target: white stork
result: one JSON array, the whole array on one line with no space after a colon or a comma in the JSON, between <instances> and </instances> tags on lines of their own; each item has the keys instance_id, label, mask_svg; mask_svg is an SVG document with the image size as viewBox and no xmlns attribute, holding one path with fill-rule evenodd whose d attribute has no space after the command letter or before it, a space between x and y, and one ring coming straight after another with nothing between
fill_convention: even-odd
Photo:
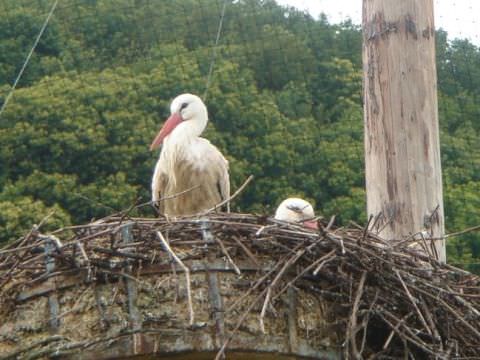
<instances>
[{"instance_id":1,"label":"white stork","mask_svg":"<svg viewBox=\"0 0 480 360\"><path fill-rule=\"evenodd\" d=\"M206 139L199 137L207 126L208 114L206 106L198 96L186 93L178 96L172 102L170 108L171 114L150 146L151 151L162 145L160 156L156 165L152 181L152 201L158 206L160 213L170 216L193 215L214 207L230 197L230 187L228 169L228 162L217 148ZM227 212L229 208L227 203Z\"/></svg>"},{"instance_id":2,"label":"white stork","mask_svg":"<svg viewBox=\"0 0 480 360\"><path fill-rule=\"evenodd\" d=\"M314 218L315 216L314 211L312 205L308 202L302 199L298 198L286 198L278 207L275 214L275 219L288 222L295 223L302 223L306 227L312 229L318 229L318 225Z\"/></svg>"}]
</instances>

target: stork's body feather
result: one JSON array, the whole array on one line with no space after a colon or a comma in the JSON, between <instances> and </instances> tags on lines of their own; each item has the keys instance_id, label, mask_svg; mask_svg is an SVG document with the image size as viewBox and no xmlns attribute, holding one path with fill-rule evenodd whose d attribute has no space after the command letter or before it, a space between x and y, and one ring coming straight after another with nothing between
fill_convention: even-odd
<instances>
[{"instance_id":1,"label":"stork's body feather","mask_svg":"<svg viewBox=\"0 0 480 360\"><path fill-rule=\"evenodd\" d=\"M230 187L228 177L228 163L218 149L207 140L202 138L197 138L183 149L177 146L177 151L171 153L167 151L161 155L156 167L152 183L152 200L158 203L160 213L172 216L197 214L214 207L230 197Z\"/></svg>"}]
</instances>

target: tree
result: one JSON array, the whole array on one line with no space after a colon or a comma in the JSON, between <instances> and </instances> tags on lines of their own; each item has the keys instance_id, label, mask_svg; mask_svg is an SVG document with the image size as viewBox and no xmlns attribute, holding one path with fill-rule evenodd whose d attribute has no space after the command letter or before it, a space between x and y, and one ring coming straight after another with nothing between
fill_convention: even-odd
<instances>
[{"instance_id":1,"label":"tree","mask_svg":"<svg viewBox=\"0 0 480 360\"><path fill-rule=\"evenodd\" d=\"M150 197L150 180L158 153L148 152L148 145L169 113L169 102L181 92L204 93L222 6L217 0L157 1L129 0L86 0L57 8L13 98L0 118L0 243L19 237L55 209L44 229L89 221L129 207L136 201L148 201ZM233 203L233 210L272 213L281 200L290 196L301 196L314 203L318 213L327 218L336 214L337 224L346 224L351 220L365 224L363 133L361 93L361 30L351 23L329 24L325 16L315 19L301 11L279 6L272 0L241 0L228 2L206 103L209 110L210 122L204 136L221 149L230 162L231 180L234 191L251 173L256 178ZM442 154L446 201L447 231L454 231L475 224L480 169L478 79L479 49L468 42L449 41L446 32L439 31L437 37L437 55ZM2 103L51 6L49 1L6 0L0 24L0 98ZM472 264L478 241L473 236L450 240L449 255L456 261ZM154 216L153 211L146 206L136 214Z\"/></svg>"}]
</instances>

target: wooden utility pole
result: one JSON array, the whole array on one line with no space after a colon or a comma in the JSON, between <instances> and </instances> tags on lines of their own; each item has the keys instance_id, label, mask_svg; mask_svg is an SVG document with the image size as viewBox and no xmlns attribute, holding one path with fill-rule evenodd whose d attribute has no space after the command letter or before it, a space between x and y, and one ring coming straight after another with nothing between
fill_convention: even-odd
<instances>
[{"instance_id":1,"label":"wooden utility pole","mask_svg":"<svg viewBox=\"0 0 480 360\"><path fill-rule=\"evenodd\" d=\"M435 32L433 10L433 0L363 0L363 62L367 208L368 214L373 217L373 229L386 239L402 239L413 234L419 238L423 235L429 244L428 238L442 238L444 234L444 224L439 136L435 52ZM444 240L436 240L428 251L442 261L446 260Z\"/></svg>"}]
</instances>

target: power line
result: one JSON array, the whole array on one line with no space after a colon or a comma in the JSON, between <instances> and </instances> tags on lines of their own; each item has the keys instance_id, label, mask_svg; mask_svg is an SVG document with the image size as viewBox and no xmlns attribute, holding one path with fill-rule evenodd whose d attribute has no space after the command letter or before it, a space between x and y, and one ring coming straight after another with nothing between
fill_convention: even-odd
<instances>
[{"instance_id":1,"label":"power line","mask_svg":"<svg viewBox=\"0 0 480 360\"><path fill-rule=\"evenodd\" d=\"M213 72L214 65L216 60L217 48L220 38L223 25L223 21L225 16L227 1L228 0L224 0L221 14L218 27L215 41L212 52L212 57L207 77L206 86L203 96L203 100L206 101L207 97L208 90L210 85L211 79Z\"/></svg>"},{"instance_id":2,"label":"power line","mask_svg":"<svg viewBox=\"0 0 480 360\"><path fill-rule=\"evenodd\" d=\"M21 68L14 82L10 91L4 101L0 110L0 116L1 116L14 92L18 83L22 76L24 71L26 68L34 51L40 40L58 4L59 0L56 0L53 5L43 25L38 34L36 39Z\"/></svg>"}]
</instances>

